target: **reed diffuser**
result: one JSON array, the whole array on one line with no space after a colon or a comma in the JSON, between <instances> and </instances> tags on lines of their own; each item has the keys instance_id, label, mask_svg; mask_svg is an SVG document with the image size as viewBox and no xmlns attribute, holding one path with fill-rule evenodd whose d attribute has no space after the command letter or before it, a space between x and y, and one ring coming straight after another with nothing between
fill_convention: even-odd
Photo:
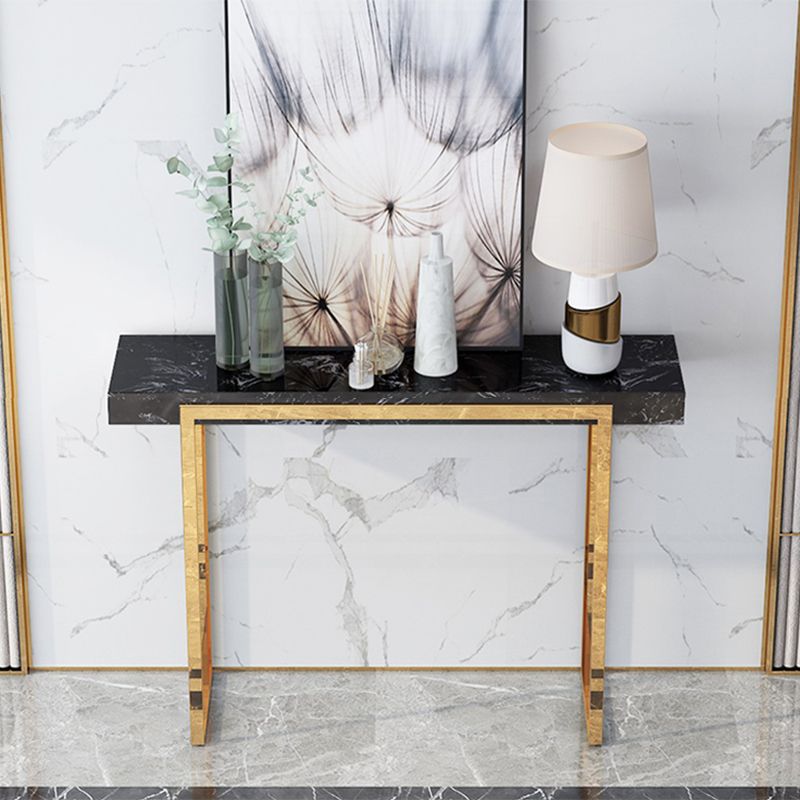
<instances>
[{"instance_id":1,"label":"reed diffuser","mask_svg":"<svg viewBox=\"0 0 800 800\"><path fill-rule=\"evenodd\" d=\"M359 263L366 293L371 325L369 333L358 341L367 344L368 357L372 363L374 375L386 375L397 369L403 361L403 349L398 339L388 330L387 323L396 270L396 262L394 258L373 254L371 275L373 280L369 280L363 262Z\"/></svg>"}]
</instances>

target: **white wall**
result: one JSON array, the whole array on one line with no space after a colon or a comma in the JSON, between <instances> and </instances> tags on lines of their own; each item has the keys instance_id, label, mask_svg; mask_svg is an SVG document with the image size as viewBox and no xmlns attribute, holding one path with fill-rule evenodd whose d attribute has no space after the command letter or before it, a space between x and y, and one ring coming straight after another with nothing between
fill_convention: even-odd
<instances>
[{"instance_id":1,"label":"white wall","mask_svg":"<svg viewBox=\"0 0 800 800\"><path fill-rule=\"evenodd\" d=\"M203 223L174 193L162 161L179 146L205 158L213 147L208 135L224 110L222 0L0 0L0 71L14 284L34 662L38 665L178 665L185 660L178 437L175 427L108 427L104 397L119 332L211 331L210 263L202 251ZM619 428L615 434L608 656L613 665L757 665L759 654L796 4L787 0L585 2L532 0L529 4L528 236L546 135L557 124L606 118L639 126L650 138L661 248L656 264L623 278L626 330L676 333L688 389L685 426ZM228 664L577 664L579 635L583 441L578 429L258 429L228 428L210 436L215 597L216 661ZM531 262L526 268L526 328L537 333L557 330L566 288L563 276Z\"/></svg>"}]
</instances>

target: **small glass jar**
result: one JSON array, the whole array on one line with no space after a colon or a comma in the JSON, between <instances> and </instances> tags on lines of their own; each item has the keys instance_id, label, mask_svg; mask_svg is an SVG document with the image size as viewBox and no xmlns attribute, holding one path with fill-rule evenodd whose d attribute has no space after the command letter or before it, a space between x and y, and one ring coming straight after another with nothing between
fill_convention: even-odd
<instances>
[{"instance_id":1,"label":"small glass jar","mask_svg":"<svg viewBox=\"0 0 800 800\"><path fill-rule=\"evenodd\" d=\"M370 359L367 344L364 342L356 342L354 349L354 357L348 368L348 376L350 388L361 391L373 388L374 384L374 379L373 366Z\"/></svg>"}]
</instances>

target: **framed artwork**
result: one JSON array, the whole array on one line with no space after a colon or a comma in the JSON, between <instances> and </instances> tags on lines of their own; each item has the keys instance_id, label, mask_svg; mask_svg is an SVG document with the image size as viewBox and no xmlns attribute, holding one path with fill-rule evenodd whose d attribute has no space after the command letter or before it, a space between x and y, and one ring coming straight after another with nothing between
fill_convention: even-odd
<instances>
[{"instance_id":1,"label":"framed artwork","mask_svg":"<svg viewBox=\"0 0 800 800\"><path fill-rule=\"evenodd\" d=\"M228 0L226 7L229 110L239 115L242 145L239 179L256 184L251 196L271 219L283 195L297 183L297 171L308 166L321 193L314 211L299 225L297 255L284 271L285 339L287 346L347 347L370 329L369 306L364 284L378 258L392 260L397 265L388 325L404 344L413 344L418 266L432 230L443 231L446 252L454 259L457 327L460 347L513 349L521 346L522 247L524 136L525 1L519 0Z\"/></svg>"}]
</instances>

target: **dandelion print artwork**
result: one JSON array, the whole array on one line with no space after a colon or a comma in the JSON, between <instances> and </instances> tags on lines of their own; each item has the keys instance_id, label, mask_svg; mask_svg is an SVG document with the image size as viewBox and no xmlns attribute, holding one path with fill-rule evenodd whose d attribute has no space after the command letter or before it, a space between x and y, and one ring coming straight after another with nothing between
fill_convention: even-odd
<instances>
[{"instance_id":1,"label":"dandelion print artwork","mask_svg":"<svg viewBox=\"0 0 800 800\"><path fill-rule=\"evenodd\" d=\"M456 313L460 347L515 348L521 344L523 122L524 118L524 0L228 0L229 105L240 121L242 150L236 178L256 184L251 196L270 219L299 169L309 167L322 193L313 212L299 225L296 257L285 267L285 339L288 346L330 347L349 346L370 329L370 318L362 271L381 257L395 260L396 272L387 326L405 344L413 344L418 264L432 230L442 230L447 252L454 260Z\"/></svg>"}]
</instances>

